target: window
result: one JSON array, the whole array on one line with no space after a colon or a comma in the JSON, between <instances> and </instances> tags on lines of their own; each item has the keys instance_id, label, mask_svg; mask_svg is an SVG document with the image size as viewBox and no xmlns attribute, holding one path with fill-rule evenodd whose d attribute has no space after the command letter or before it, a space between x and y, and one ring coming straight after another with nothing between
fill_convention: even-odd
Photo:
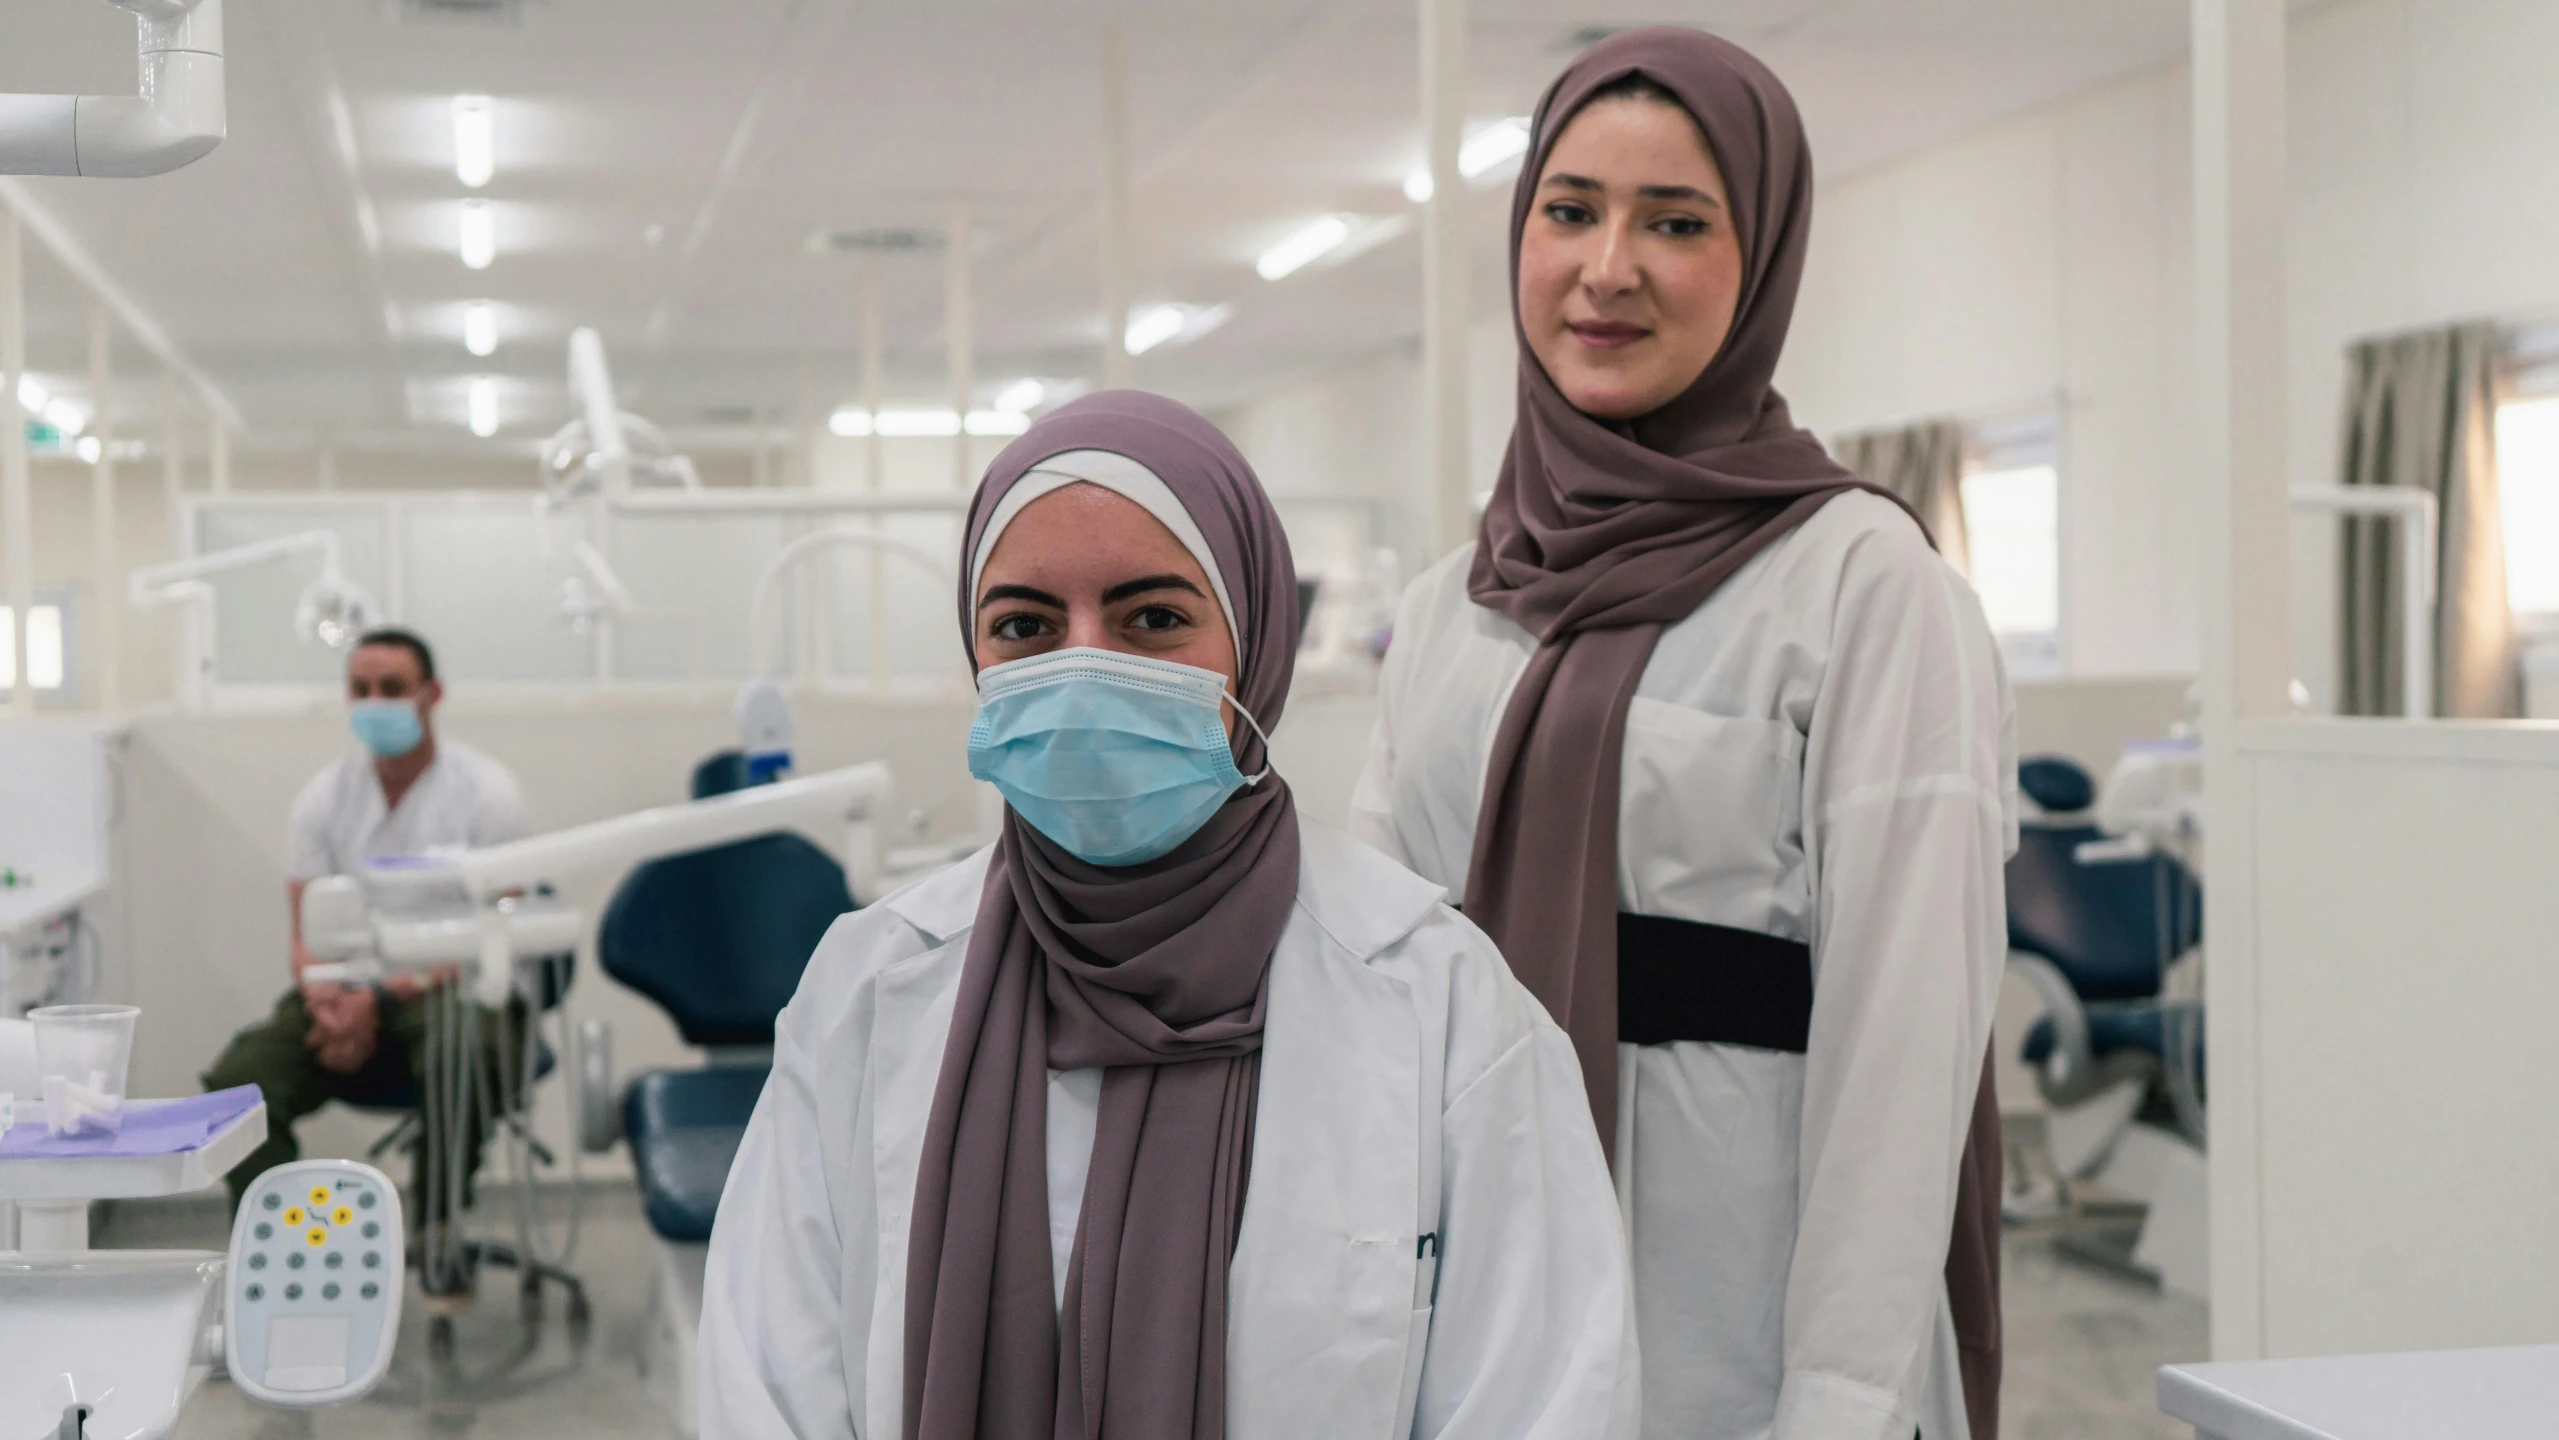
<instances>
[{"instance_id":1,"label":"window","mask_svg":"<svg viewBox=\"0 0 2559 1440\"><path fill-rule=\"evenodd\" d=\"M64 687L66 646L64 610L59 602L31 604L27 622L28 679L33 690L59 692ZM13 609L0 603L0 690L14 689L17 683L16 627Z\"/></svg>"},{"instance_id":2,"label":"window","mask_svg":"<svg viewBox=\"0 0 2559 1440\"><path fill-rule=\"evenodd\" d=\"M2496 414L2497 460L2509 603L2516 615L2537 628L2559 628L2559 394L2513 399L2499 405Z\"/></svg>"},{"instance_id":3,"label":"window","mask_svg":"<svg viewBox=\"0 0 2559 1440\"><path fill-rule=\"evenodd\" d=\"M2053 674L2060 670L2060 513L2056 422L2049 415L2028 421L1975 429L1971 462L1961 483L1970 579L2013 672L2024 675Z\"/></svg>"}]
</instances>

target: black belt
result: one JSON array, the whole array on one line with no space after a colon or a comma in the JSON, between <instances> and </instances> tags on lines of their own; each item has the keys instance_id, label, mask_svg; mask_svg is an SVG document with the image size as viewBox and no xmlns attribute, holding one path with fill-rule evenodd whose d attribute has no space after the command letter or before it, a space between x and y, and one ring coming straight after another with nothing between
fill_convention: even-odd
<instances>
[{"instance_id":1,"label":"black belt","mask_svg":"<svg viewBox=\"0 0 2559 1440\"><path fill-rule=\"evenodd\" d=\"M1811 953L1808 945L1753 931L1664 917L1618 914L1618 1028L1620 1041L1645 1046L1687 1041L1740 1045L1796 1054L1807 1052L1813 996Z\"/></svg>"}]
</instances>

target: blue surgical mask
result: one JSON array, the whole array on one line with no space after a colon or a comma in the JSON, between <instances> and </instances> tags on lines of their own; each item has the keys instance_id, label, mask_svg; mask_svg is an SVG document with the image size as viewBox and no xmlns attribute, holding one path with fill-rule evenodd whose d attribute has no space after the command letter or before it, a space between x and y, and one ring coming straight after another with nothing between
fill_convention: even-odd
<instances>
[{"instance_id":1,"label":"blue surgical mask","mask_svg":"<svg viewBox=\"0 0 2559 1440\"><path fill-rule=\"evenodd\" d=\"M368 751L381 758L392 759L409 753L421 743L424 735L423 722L414 701L403 699L368 699L353 702L350 709L350 726L355 735Z\"/></svg>"},{"instance_id":2,"label":"blue surgical mask","mask_svg":"<svg viewBox=\"0 0 2559 1440\"><path fill-rule=\"evenodd\" d=\"M1259 782L1269 771L1246 778L1236 766L1221 712L1225 679L1214 671L1112 651L1077 647L989 667L978 674L980 701L968 744L970 774L992 783L1022 820L1091 865L1115 867L1141 863L1166 854L1196 832L1236 790Z\"/></svg>"}]
</instances>

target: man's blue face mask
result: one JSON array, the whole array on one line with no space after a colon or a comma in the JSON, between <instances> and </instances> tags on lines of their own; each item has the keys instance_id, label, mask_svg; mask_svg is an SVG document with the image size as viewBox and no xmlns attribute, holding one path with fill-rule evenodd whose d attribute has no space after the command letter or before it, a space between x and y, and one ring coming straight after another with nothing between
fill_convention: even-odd
<instances>
[{"instance_id":1,"label":"man's blue face mask","mask_svg":"<svg viewBox=\"0 0 2559 1440\"><path fill-rule=\"evenodd\" d=\"M1125 867L1162 856L1196 833L1236 790L1257 783L1270 772L1244 777L1235 763L1222 715L1225 679L1214 671L1112 651L1081 646L988 667L978 675L980 702L968 745L970 774L993 784L1024 821L1088 864Z\"/></svg>"},{"instance_id":2,"label":"man's blue face mask","mask_svg":"<svg viewBox=\"0 0 2559 1440\"><path fill-rule=\"evenodd\" d=\"M367 699L354 701L350 708L350 725L354 734L368 751L382 759L393 759L411 752L421 743L424 733L423 722L413 699Z\"/></svg>"}]
</instances>

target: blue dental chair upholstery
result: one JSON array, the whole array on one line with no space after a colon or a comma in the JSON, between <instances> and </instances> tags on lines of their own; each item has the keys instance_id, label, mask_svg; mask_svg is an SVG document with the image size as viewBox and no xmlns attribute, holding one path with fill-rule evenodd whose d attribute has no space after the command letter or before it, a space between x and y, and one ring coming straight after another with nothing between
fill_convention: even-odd
<instances>
[{"instance_id":1,"label":"blue dental chair upholstery","mask_svg":"<svg viewBox=\"0 0 2559 1440\"><path fill-rule=\"evenodd\" d=\"M2173 855L2154 853L2126 858L2080 859L2080 847L2108 838L2084 813L2095 801L2095 785L2086 771L2066 758L2036 756L2019 765L2020 786L2044 813L2021 826L2020 848L2006 868L2008 924L2013 964L2037 989L2048 1010L2025 1035L2021 1050L2049 1101L2070 1105L2129 1075L2152 1071L2167 1062L2186 1025L2201 1025L2191 1005L2171 1005L2159 998L2167 964L2199 943L2203 897L2193 873Z\"/></svg>"},{"instance_id":2,"label":"blue dental chair upholstery","mask_svg":"<svg viewBox=\"0 0 2559 1440\"><path fill-rule=\"evenodd\" d=\"M653 1229L668 1240L707 1240L725 1178L768 1072L776 1016L794 993L811 951L835 919L856 907L839 865L824 851L797 834L777 833L650 862L637 868L615 892L600 927L598 953L607 973L661 1005L689 1043L711 1048L715 1058L701 1070L657 1070L635 1076L623 1098L623 1121ZM741 788L746 782L743 757L730 750L713 755L695 770L692 790L696 799ZM719 1056L722 1050L761 1051L752 1062Z\"/></svg>"}]
</instances>

